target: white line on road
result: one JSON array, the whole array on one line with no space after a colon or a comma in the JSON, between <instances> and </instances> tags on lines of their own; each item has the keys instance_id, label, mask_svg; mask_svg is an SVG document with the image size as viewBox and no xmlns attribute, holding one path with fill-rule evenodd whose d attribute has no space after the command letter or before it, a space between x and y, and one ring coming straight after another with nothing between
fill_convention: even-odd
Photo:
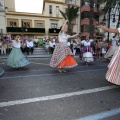
<instances>
[{"instance_id":1,"label":"white line on road","mask_svg":"<svg viewBox=\"0 0 120 120\"><path fill-rule=\"evenodd\" d=\"M117 108L107 111L96 114L88 116L78 119L76 120L98 120L110 117L116 115L120 114L120 108Z\"/></svg>"},{"instance_id":2,"label":"white line on road","mask_svg":"<svg viewBox=\"0 0 120 120\"><path fill-rule=\"evenodd\" d=\"M10 106L24 104L30 103L43 101L52 100L64 98L69 97L81 95L93 93L107 90L118 88L119 87L112 85L114 86L108 86L97 88L91 89L80 91L68 93L61 94L48 96L41 97L28 99L17 100L13 101L3 102L0 103L0 107Z\"/></svg>"},{"instance_id":3,"label":"white line on road","mask_svg":"<svg viewBox=\"0 0 120 120\"><path fill-rule=\"evenodd\" d=\"M32 69L24 70L20 70L19 73L22 72L35 71L48 71L48 70L52 71L56 69L50 67L48 68L46 68L42 69L44 68L40 69ZM89 66L89 69L91 67L101 67L106 65L95 65L93 66ZM82 66L78 67L78 65L75 69L87 68L88 66ZM5 71L5 73L15 73L15 71Z\"/></svg>"},{"instance_id":4,"label":"white line on road","mask_svg":"<svg viewBox=\"0 0 120 120\"><path fill-rule=\"evenodd\" d=\"M53 74L42 74L32 75L18 76L8 77L4 77L0 78L1 79L10 79L13 78L11 79L18 78L23 78L34 77L38 77L49 76L56 75L54 74L63 75L59 73L55 73ZM64 74L70 74L68 73L72 74L71 73L73 74L83 72L93 72L107 70L105 69L98 69L94 70L85 70L81 71L83 70L78 71L70 72Z\"/></svg>"}]
</instances>

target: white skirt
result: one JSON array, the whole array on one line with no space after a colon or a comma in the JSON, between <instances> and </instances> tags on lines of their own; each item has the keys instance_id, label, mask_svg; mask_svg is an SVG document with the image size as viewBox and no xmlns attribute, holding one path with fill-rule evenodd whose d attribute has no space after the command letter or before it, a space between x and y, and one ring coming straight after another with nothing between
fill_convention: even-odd
<instances>
[{"instance_id":1,"label":"white skirt","mask_svg":"<svg viewBox=\"0 0 120 120\"><path fill-rule=\"evenodd\" d=\"M83 54L83 60L86 62L90 62L94 61L94 60L93 56L91 52L87 52Z\"/></svg>"},{"instance_id":2,"label":"white skirt","mask_svg":"<svg viewBox=\"0 0 120 120\"><path fill-rule=\"evenodd\" d=\"M105 54L106 52L106 51L103 47L102 49L102 54Z\"/></svg>"}]
</instances>

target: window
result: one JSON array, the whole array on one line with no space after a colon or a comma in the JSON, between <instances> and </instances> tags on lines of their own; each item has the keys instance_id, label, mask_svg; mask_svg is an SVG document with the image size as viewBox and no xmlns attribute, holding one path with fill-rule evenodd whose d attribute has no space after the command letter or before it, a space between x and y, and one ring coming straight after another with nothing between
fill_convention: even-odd
<instances>
[{"instance_id":1,"label":"window","mask_svg":"<svg viewBox=\"0 0 120 120\"><path fill-rule=\"evenodd\" d=\"M10 21L10 27L17 27L17 23L14 21Z\"/></svg>"},{"instance_id":2,"label":"window","mask_svg":"<svg viewBox=\"0 0 120 120\"><path fill-rule=\"evenodd\" d=\"M76 5L74 4L76 4L76 0L72 0L72 4Z\"/></svg>"},{"instance_id":3,"label":"window","mask_svg":"<svg viewBox=\"0 0 120 120\"><path fill-rule=\"evenodd\" d=\"M30 22L23 22L23 27L26 28L30 28Z\"/></svg>"},{"instance_id":4,"label":"window","mask_svg":"<svg viewBox=\"0 0 120 120\"><path fill-rule=\"evenodd\" d=\"M51 28L57 28L57 23L51 23Z\"/></svg>"},{"instance_id":5,"label":"window","mask_svg":"<svg viewBox=\"0 0 120 120\"><path fill-rule=\"evenodd\" d=\"M34 23L34 27L37 28L45 28L45 21L43 20L35 20Z\"/></svg>"},{"instance_id":6,"label":"window","mask_svg":"<svg viewBox=\"0 0 120 120\"><path fill-rule=\"evenodd\" d=\"M82 25L81 28L81 32L89 32L89 25Z\"/></svg>"},{"instance_id":7,"label":"window","mask_svg":"<svg viewBox=\"0 0 120 120\"><path fill-rule=\"evenodd\" d=\"M52 5L49 5L49 15L52 15Z\"/></svg>"},{"instance_id":8,"label":"window","mask_svg":"<svg viewBox=\"0 0 120 120\"><path fill-rule=\"evenodd\" d=\"M74 4L75 5L76 4L76 0L66 0L65 3L68 4Z\"/></svg>"},{"instance_id":9,"label":"window","mask_svg":"<svg viewBox=\"0 0 120 120\"><path fill-rule=\"evenodd\" d=\"M59 17L59 6L56 6L56 17Z\"/></svg>"},{"instance_id":10,"label":"window","mask_svg":"<svg viewBox=\"0 0 120 120\"><path fill-rule=\"evenodd\" d=\"M7 18L7 27L19 27L19 23L18 25L19 22L18 21L20 20L16 19Z\"/></svg>"},{"instance_id":11,"label":"window","mask_svg":"<svg viewBox=\"0 0 120 120\"><path fill-rule=\"evenodd\" d=\"M38 28L43 28L43 23L37 23L36 26Z\"/></svg>"}]
</instances>

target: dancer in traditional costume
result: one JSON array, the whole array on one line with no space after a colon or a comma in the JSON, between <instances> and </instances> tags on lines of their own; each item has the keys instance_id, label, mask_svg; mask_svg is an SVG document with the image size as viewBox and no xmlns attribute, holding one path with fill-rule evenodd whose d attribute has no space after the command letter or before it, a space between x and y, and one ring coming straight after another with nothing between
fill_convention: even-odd
<instances>
[{"instance_id":1,"label":"dancer in traditional costume","mask_svg":"<svg viewBox=\"0 0 120 120\"><path fill-rule=\"evenodd\" d=\"M19 36L16 36L14 40L10 41L13 43L11 43L13 47L12 50L9 55L7 59L7 66L17 69L18 69L25 66L30 64L29 60L27 60L27 59L23 54L20 48L21 46L21 45L20 41Z\"/></svg>"},{"instance_id":2,"label":"dancer in traditional costume","mask_svg":"<svg viewBox=\"0 0 120 120\"><path fill-rule=\"evenodd\" d=\"M62 73L62 72L66 72L64 68L71 68L77 66L77 64L73 56L73 54L70 48L67 44L69 38L73 38L79 35L80 34L76 34L72 36L71 36L67 34L68 27L67 24L68 20L66 20L62 27L60 32L58 36L58 41L60 42L56 44L52 57L50 62L50 66L55 68L57 67L59 72Z\"/></svg>"},{"instance_id":3,"label":"dancer in traditional costume","mask_svg":"<svg viewBox=\"0 0 120 120\"><path fill-rule=\"evenodd\" d=\"M113 55L117 48L117 42L115 36L113 36L112 41L112 45L109 49L104 57L104 58L111 59Z\"/></svg>"},{"instance_id":4,"label":"dancer in traditional costume","mask_svg":"<svg viewBox=\"0 0 120 120\"><path fill-rule=\"evenodd\" d=\"M83 59L85 62L87 66L89 64L87 63L94 61L93 54L93 50L91 46L91 42L93 42L93 39L89 39L89 36L86 36L86 39L82 41L81 40L81 44L83 44L82 53L83 51Z\"/></svg>"},{"instance_id":5,"label":"dancer in traditional costume","mask_svg":"<svg viewBox=\"0 0 120 120\"><path fill-rule=\"evenodd\" d=\"M119 85L120 85L120 46L119 46L114 53L112 58L108 66L108 70L106 74L106 77L107 81L108 81L114 84ZM110 29L105 26L101 25L97 26L108 32L113 33L120 33L120 28L116 29ZM120 19L119 22L120 24Z\"/></svg>"}]
</instances>

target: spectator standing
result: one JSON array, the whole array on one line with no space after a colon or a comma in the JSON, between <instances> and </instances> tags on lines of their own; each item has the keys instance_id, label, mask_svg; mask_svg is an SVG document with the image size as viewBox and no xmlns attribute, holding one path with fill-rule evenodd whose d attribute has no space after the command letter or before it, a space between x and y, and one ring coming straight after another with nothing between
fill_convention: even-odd
<instances>
[{"instance_id":1,"label":"spectator standing","mask_svg":"<svg viewBox=\"0 0 120 120\"><path fill-rule=\"evenodd\" d=\"M49 41L50 49L51 53L53 54L55 46L55 44L52 39Z\"/></svg>"},{"instance_id":2,"label":"spectator standing","mask_svg":"<svg viewBox=\"0 0 120 120\"><path fill-rule=\"evenodd\" d=\"M27 55L29 55L30 51L32 55L33 53L34 47L33 49L34 44L32 39L30 37L26 43L27 48L26 49Z\"/></svg>"},{"instance_id":3,"label":"spectator standing","mask_svg":"<svg viewBox=\"0 0 120 120\"><path fill-rule=\"evenodd\" d=\"M39 41L37 37L35 37L34 42L35 47L38 47L38 41Z\"/></svg>"},{"instance_id":4,"label":"spectator standing","mask_svg":"<svg viewBox=\"0 0 120 120\"><path fill-rule=\"evenodd\" d=\"M7 46L7 42L5 38L3 38L2 46L1 51L2 56L3 54L6 55Z\"/></svg>"}]
</instances>

